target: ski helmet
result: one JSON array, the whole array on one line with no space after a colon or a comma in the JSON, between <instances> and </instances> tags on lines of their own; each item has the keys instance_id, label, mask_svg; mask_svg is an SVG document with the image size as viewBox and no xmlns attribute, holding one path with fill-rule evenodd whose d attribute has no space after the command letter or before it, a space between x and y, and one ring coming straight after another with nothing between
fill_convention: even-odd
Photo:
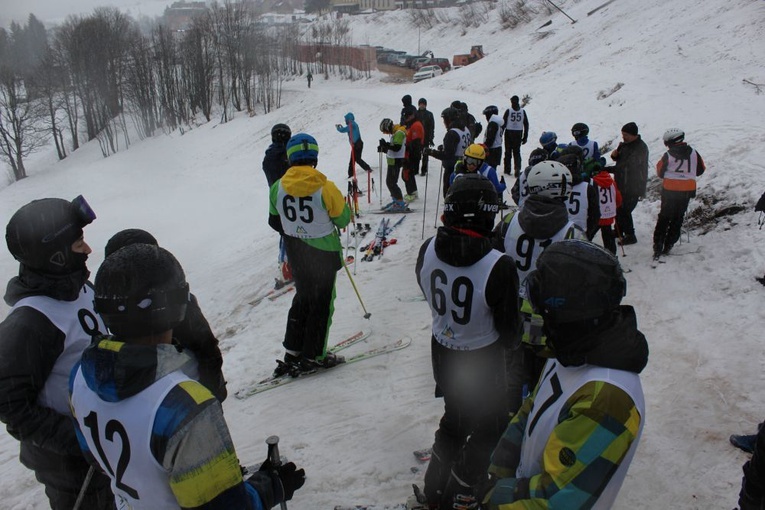
<instances>
[{"instance_id":1,"label":"ski helmet","mask_svg":"<svg viewBox=\"0 0 765 510\"><path fill-rule=\"evenodd\" d=\"M586 124L582 123L577 123L572 126L571 133L575 140L579 140L580 138L585 137L589 134L589 128Z\"/></svg>"},{"instance_id":2,"label":"ski helmet","mask_svg":"<svg viewBox=\"0 0 765 510\"><path fill-rule=\"evenodd\" d=\"M94 308L100 315L111 332L121 339L142 337L165 332L178 326L183 321L190 300L189 287L182 267L173 255L163 248L146 244L132 244L117 250L105 259L96 274Z\"/></svg>"},{"instance_id":3,"label":"ski helmet","mask_svg":"<svg viewBox=\"0 0 765 510\"><path fill-rule=\"evenodd\" d=\"M388 118L384 118L381 122L379 127L381 132L389 134L393 132L393 130L394 124L392 120Z\"/></svg>"},{"instance_id":4,"label":"ski helmet","mask_svg":"<svg viewBox=\"0 0 765 510\"><path fill-rule=\"evenodd\" d=\"M442 111L441 116L443 119L449 122L455 122L459 117L459 112L456 108L452 107L448 107Z\"/></svg>"},{"instance_id":5,"label":"ski helmet","mask_svg":"<svg viewBox=\"0 0 765 510\"><path fill-rule=\"evenodd\" d=\"M105 247L105 258L121 248L134 244L146 244L158 246L158 242L154 236L145 230L139 229L125 229L115 234L110 238Z\"/></svg>"},{"instance_id":6,"label":"ski helmet","mask_svg":"<svg viewBox=\"0 0 765 510\"><path fill-rule=\"evenodd\" d=\"M531 272L526 281L529 299L535 310L541 314L546 324L558 324L576 322L598 318L617 307L626 293L626 281L617 258L605 249L589 241L573 239L553 243L541 253L537 261L535 270Z\"/></svg>"},{"instance_id":7,"label":"ski helmet","mask_svg":"<svg viewBox=\"0 0 765 510\"><path fill-rule=\"evenodd\" d=\"M486 159L486 154L484 146L480 144L471 144L466 148L464 153L464 157L477 159L482 161Z\"/></svg>"},{"instance_id":8,"label":"ski helmet","mask_svg":"<svg viewBox=\"0 0 765 510\"><path fill-rule=\"evenodd\" d=\"M314 165L318 162L318 158L319 148L315 138L310 135L303 133L298 133L290 138L287 144L286 150L289 161L291 165L303 164Z\"/></svg>"},{"instance_id":9,"label":"ski helmet","mask_svg":"<svg viewBox=\"0 0 765 510\"><path fill-rule=\"evenodd\" d=\"M292 135L291 129L285 124L280 124L273 125L271 132L272 142L275 143L285 144L288 142Z\"/></svg>"},{"instance_id":10,"label":"ski helmet","mask_svg":"<svg viewBox=\"0 0 765 510\"><path fill-rule=\"evenodd\" d=\"M529 154L528 162L529 166L533 166L540 162L547 160L548 156L547 151L541 148L536 148Z\"/></svg>"},{"instance_id":11,"label":"ski helmet","mask_svg":"<svg viewBox=\"0 0 765 510\"><path fill-rule=\"evenodd\" d=\"M544 131L540 137L539 141L540 145L546 149L551 145L557 143L557 133L549 131L551 132Z\"/></svg>"},{"instance_id":12,"label":"ski helmet","mask_svg":"<svg viewBox=\"0 0 765 510\"><path fill-rule=\"evenodd\" d=\"M570 153L559 156L556 161L564 165L570 172L572 176L572 185L576 185L583 181L582 164L579 158L575 155Z\"/></svg>"},{"instance_id":13,"label":"ski helmet","mask_svg":"<svg viewBox=\"0 0 765 510\"><path fill-rule=\"evenodd\" d=\"M550 198L559 198L565 200L567 199L571 191L572 176L568 168L559 162L546 160L535 165L530 169L527 178L527 183L530 194L544 196Z\"/></svg>"},{"instance_id":14,"label":"ski helmet","mask_svg":"<svg viewBox=\"0 0 765 510\"><path fill-rule=\"evenodd\" d=\"M59 275L68 274L85 268L87 255L71 251L72 244L83 235L83 228L97 217L85 199L80 195L70 202L59 198L47 198L32 201L19 209L11 218L6 228L6 242L9 250L15 259L31 269L44 273Z\"/></svg>"},{"instance_id":15,"label":"ski helmet","mask_svg":"<svg viewBox=\"0 0 765 510\"><path fill-rule=\"evenodd\" d=\"M483 111L483 115L488 119L493 115L497 115L498 113L498 107L495 105L491 105L486 107Z\"/></svg>"},{"instance_id":16,"label":"ski helmet","mask_svg":"<svg viewBox=\"0 0 765 510\"><path fill-rule=\"evenodd\" d=\"M669 146L677 144L683 142L685 134L684 131L678 128L670 128L663 134L663 139L665 146Z\"/></svg>"},{"instance_id":17,"label":"ski helmet","mask_svg":"<svg viewBox=\"0 0 765 510\"><path fill-rule=\"evenodd\" d=\"M499 208L499 199L494 185L486 178L479 174L471 173L465 173L455 179L444 200L444 224L448 227L458 227L467 228L484 233L490 233L494 225L494 220Z\"/></svg>"}]
</instances>

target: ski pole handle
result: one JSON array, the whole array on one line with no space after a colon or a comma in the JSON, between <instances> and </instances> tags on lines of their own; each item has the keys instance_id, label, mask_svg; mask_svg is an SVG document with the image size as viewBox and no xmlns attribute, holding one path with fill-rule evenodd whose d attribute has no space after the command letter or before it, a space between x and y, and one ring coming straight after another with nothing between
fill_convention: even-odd
<instances>
[{"instance_id":1,"label":"ski pole handle","mask_svg":"<svg viewBox=\"0 0 765 510\"><path fill-rule=\"evenodd\" d=\"M268 447L268 451L267 458L270 462L273 467L277 468L281 466L281 460L278 447L279 437L275 435L271 435L266 439L266 443ZM280 505L281 510L287 510L286 502L282 501Z\"/></svg>"}]
</instances>

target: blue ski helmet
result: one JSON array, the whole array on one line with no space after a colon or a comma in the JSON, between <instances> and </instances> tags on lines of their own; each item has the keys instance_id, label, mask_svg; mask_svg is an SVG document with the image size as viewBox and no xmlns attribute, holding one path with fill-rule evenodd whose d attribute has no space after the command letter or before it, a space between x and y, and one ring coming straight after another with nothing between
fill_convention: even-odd
<instances>
[{"instance_id":1,"label":"blue ski helmet","mask_svg":"<svg viewBox=\"0 0 765 510\"><path fill-rule=\"evenodd\" d=\"M290 138L287 143L286 150L289 161L291 165L304 164L315 165L318 161L319 148L315 138L305 133L298 133Z\"/></svg>"},{"instance_id":2,"label":"blue ski helmet","mask_svg":"<svg viewBox=\"0 0 765 510\"><path fill-rule=\"evenodd\" d=\"M544 131L540 137L539 142L542 147L547 148L548 146L557 142L557 136L555 132Z\"/></svg>"}]
</instances>

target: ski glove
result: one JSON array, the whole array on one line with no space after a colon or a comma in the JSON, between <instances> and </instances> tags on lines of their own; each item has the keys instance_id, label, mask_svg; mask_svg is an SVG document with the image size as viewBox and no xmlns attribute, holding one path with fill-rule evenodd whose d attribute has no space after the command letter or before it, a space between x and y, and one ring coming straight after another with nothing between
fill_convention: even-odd
<instances>
[{"instance_id":1,"label":"ski glove","mask_svg":"<svg viewBox=\"0 0 765 510\"><path fill-rule=\"evenodd\" d=\"M298 469L292 461L275 467L270 460L266 460L260 467L258 471L251 477L247 481L257 489L263 501L265 508L271 508L283 502L291 500L295 492L303 486L305 482L305 473L304 469ZM266 478L270 483L264 483Z\"/></svg>"},{"instance_id":2,"label":"ski glove","mask_svg":"<svg viewBox=\"0 0 765 510\"><path fill-rule=\"evenodd\" d=\"M377 151L381 153L387 152L390 148L390 144L386 141L384 139L380 139Z\"/></svg>"}]
</instances>

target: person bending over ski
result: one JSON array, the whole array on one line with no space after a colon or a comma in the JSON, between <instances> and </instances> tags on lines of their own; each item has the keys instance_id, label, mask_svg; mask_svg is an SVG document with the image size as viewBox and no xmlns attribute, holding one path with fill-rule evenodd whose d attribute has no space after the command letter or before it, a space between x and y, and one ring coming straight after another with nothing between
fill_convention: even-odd
<instances>
[{"instance_id":1,"label":"person bending over ski","mask_svg":"<svg viewBox=\"0 0 765 510\"><path fill-rule=\"evenodd\" d=\"M300 133L293 136L287 144L287 153L291 166L282 178L271 187L270 198L269 225L283 236L287 253L291 264L296 291L289 311L283 346L287 349L283 360L278 360L274 376L289 374L296 376L303 372L311 372L320 367L329 368L345 360L327 351L327 342L332 315L335 290L336 273L343 265L342 249L337 228L343 228L350 222L351 212L336 185L317 169L319 148L315 139L308 134Z\"/></svg>"},{"instance_id":2,"label":"person bending over ski","mask_svg":"<svg viewBox=\"0 0 765 510\"><path fill-rule=\"evenodd\" d=\"M73 370L69 382L70 401L78 439L83 452L111 479L116 507L136 510L205 509L268 509L290 499L305 481L305 473L292 462L277 467L268 461L245 481L220 404L209 390L187 375L196 363L192 356L178 348L173 336L175 330L183 321L190 302L189 288L181 265L169 252L160 247L146 244L132 244L116 251L105 259L96 274L94 306L113 335L96 335Z\"/></svg>"},{"instance_id":3,"label":"person bending over ski","mask_svg":"<svg viewBox=\"0 0 765 510\"><path fill-rule=\"evenodd\" d=\"M521 405L523 377L523 350L518 348L520 328L517 276L513 260L492 248L492 229L499 207L498 196L491 182L479 174L465 174L455 181L444 201L443 226L439 228L435 237L427 240L421 247L416 265L417 280L430 306L432 319L431 357L437 397L444 398L444 412L435 435L432 457L425 475L424 493L431 508L451 509L464 498L473 496L473 488L483 481L490 453L507 424L507 420Z\"/></svg>"},{"instance_id":4,"label":"person bending over ski","mask_svg":"<svg viewBox=\"0 0 765 510\"><path fill-rule=\"evenodd\" d=\"M543 252L528 279L528 292L534 308L544 319L544 328L554 356L546 362L542 377L531 395L512 419L492 455L489 489L481 508L492 510L523 508L607 509L612 507L636 452L645 423L645 402L639 375L648 362L648 343L639 329L634 308L620 304L626 290L626 282L616 257L597 245L585 240L565 240L554 243Z\"/></svg>"}]
</instances>

